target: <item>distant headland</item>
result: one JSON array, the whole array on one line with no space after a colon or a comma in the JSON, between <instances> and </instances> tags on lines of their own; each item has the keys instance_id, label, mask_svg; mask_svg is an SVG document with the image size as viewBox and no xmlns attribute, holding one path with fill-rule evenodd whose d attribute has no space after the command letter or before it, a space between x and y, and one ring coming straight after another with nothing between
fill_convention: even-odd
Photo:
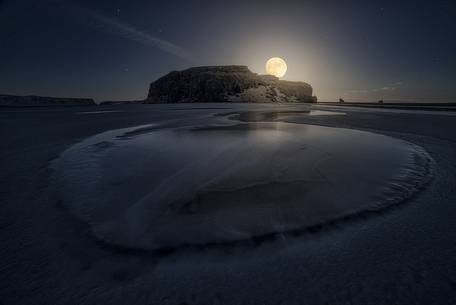
<instances>
[{"instance_id":1,"label":"distant headland","mask_svg":"<svg viewBox=\"0 0 456 305\"><path fill-rule=\"evenodd\" d=\"M0 95L0 106L9 107L27 107L50 106L95 106L96 104L94 100L90 98L70 98L50 97L36 96L32 95L28 96L4 95Z\"/></svg>"}]
</instances>

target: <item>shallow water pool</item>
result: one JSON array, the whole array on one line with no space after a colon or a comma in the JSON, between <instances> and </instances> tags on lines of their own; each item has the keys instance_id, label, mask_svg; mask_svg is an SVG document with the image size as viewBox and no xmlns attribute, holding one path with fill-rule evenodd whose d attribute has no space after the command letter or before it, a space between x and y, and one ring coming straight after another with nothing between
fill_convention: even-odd
<instances>
[{"instance_id":1,"label":"shallow water pool","mask_svg":"<svg viewBox=\"0 0 456 305\"><path fill-rule=\"evenodd\" d=\"M130 248L153 249L186 245L223 243L297 230L304 230L309 227L334 221L369 210L377 210L401 202L411 196L429 179L432 161L426 152L418 146L390 137L362 131L278 122L227 123L223 118L215 118L206 125L193 125L186 123L184 127L165 125L142 126L105 132L85 140L67 149L55 163L54 183L57 194L75 215L89 224L95 236L106 242Z\"/></svg>"}]
</instances>

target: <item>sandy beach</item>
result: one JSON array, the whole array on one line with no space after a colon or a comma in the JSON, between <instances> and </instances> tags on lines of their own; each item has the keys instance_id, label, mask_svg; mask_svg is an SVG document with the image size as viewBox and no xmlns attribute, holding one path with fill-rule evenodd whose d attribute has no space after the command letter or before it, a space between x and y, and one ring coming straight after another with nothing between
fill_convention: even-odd
<instances>
[{"instance_id":1,"label":"sandy beach","mask_svg":"<svg viewBox=\"0 0 456 305\"><path fill-rule=\"evenodd\" d=\"M0 252L0 302L7 304L286 304L325 304L364 304L377 303L400 304L450 304L455 302L456 274L454 241L456 237L456 191L452 186L456 184L456 112L384 110L288 104L188 104L184 105L143 105L91 107L4 109L0 112L1 146L0 238L2 246ZM52 166L64 151L90 137L113 130L160 123L178 124L196 117L201 124L216 116L235 123L256 122L282 123L297 126L324 126L386 137L422 148L433 160L432 177L409 197L393 205L368 213L364 213L305 230L276 234L266 238L248 238L236 243L220 244L214 243L174 248L154 249L134 249L100 241L87 223L76 216L68 205L52 191L52 180L56 173ZM88 184L94 177L86 177Z\"/></svg>"}]
</instances>

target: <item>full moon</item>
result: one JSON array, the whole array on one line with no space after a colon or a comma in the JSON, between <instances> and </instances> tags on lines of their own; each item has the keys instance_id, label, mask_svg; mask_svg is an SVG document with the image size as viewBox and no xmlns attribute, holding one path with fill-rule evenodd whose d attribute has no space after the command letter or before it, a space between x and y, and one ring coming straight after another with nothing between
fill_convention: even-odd
<instances>
[{"instance_id":1,"label":"full moon","mask_svg":"<svg viewBox=\"0 0 456 305\"><path fill-rule=\"evenodd\" d=\"M286 73L287 69L287 65L285 61L281 58L277 57L274 57L269 59L266 63L266 70L267 74L269 74L275 76L279 78L283 77Z\"/></svg>"}]
</instances>

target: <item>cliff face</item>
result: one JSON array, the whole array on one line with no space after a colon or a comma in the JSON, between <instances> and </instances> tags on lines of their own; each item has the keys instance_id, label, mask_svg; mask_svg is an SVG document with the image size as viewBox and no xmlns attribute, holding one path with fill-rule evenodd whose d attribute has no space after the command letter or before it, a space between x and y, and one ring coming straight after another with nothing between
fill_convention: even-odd
<instances>
[{"instance_id":1,"label":"cliff face","mask_svg":"<svg viewBox=\"0 0 456 305\"><path fill-rule=\"evenodd\" d=\"M22 107L31 106L79 106L96 105L93 99L75 98L59 98L53 97L31 96L24 96L4 95L0 95L0 106Z\"/></svg>"},{"instance_id":2,"label":"cliff face","mask_svg":"<svg viewBox=\"0 0 456 305\"><path fill-rule=\"evenodd\" d=\"M180 71L174 71L152 83L150 86L148 97L145 103L172 103L195 102L316 102L316 97L312 97L312 88L309 84L302 82L298 82L282 81L273 76L265 75L260 75L253 73L245 66L210 66L208 67L198 67Z\"/></svg>"}]
</instances>

